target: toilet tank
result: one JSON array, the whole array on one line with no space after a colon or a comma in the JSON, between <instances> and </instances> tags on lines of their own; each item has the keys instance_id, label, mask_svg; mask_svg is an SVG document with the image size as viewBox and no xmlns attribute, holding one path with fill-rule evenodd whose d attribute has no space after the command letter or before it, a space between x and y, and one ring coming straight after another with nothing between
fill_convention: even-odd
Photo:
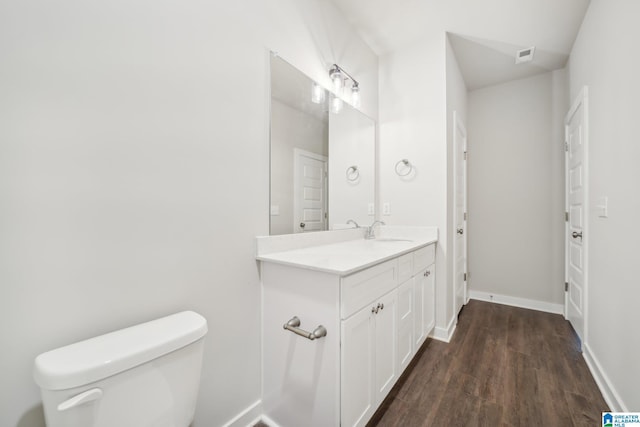
<instances>
[{"instance_id":1,"label":"toilet tank","mask_svg":"<svg viewBox=\"0 0 640 427\"><path fill-rule=\"evenodd\" d=\"M204 337L207 332L207 321L200 315L191 311L186 311L79 342L41 354L35 359L34 378L41 391L47 427L188 427L193 420L199 385L202 362Z\"/></svg>"}]
</instances>

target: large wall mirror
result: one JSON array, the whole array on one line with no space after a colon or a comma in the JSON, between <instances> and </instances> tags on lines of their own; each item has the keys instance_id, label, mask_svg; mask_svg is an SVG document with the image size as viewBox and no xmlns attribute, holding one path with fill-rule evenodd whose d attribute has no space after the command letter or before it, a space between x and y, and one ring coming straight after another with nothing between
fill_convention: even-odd
<instances>
[{"instance_id":1,"label":"large wall mirror","mask_svg":"<svg viewBox=\"0 0 640 427\"><path fill-rule=\"evenodd\" d=\"M375 121L346 103L339 109L330 109L332 95L290 64L275 55L271 55L270 216L270 235L277 235L345 228L349 219L361 224L369 224L374 218L375 179Z\"/></svg>"}]
</instances>

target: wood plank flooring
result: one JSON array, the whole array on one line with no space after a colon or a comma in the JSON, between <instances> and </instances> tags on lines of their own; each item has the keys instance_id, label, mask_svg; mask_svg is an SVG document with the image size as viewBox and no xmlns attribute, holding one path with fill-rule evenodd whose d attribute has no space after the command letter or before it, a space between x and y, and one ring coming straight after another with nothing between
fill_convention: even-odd
<instances>
[{"instance_id":1,"label":"wood plank flooring","mask_svg":"<svg viewBox=\"0 0 640 427\"><path fill-rule=\"evenodd\" d=\"M429 339L388 396L367 427L410 426L544 426L575 427L600 425L601 412L608 408L580 353L578 340L570 325L559 315L472 300L461 312L457 329L450 344Z\"/></svg>"}]
</instances>

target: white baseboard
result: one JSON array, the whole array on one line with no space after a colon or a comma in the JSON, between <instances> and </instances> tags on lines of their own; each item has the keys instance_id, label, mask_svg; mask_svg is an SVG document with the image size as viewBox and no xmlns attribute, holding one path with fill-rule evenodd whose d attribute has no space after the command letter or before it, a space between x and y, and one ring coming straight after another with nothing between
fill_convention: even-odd
<instances>
[{"instance_id":1,"label":"white baseboard","mask_svg":"<svg viewBox=\"0 0 640 427\"><path fill-rule=\"evenodd\" d=\"M446 328L436 327L433 330L430 336L431 338L448 343L451 341L457 325L456 316L454 316L450 321Z\"/></svg>"},{"instance_id":2,"label":"white baseboard","mask_svg":"<svg viewBox=\"0 0 640 427\"><path fill-rule=\"evenodd\" d=\"M616 391L608 377L604 372L601 365L586 342L583 346L583 356L591 373L599 388L606 402L612 411L617 412L628 412L629 410Z\"/></svg>"},{"instance_id":3,"label":"white baseboard","mask_svg":"<svg viewBox=\"0 0 640 427\"><path fill-rule=\"evenodd\" d=\"M226 423L223 427L249 427L255 425L262 417L262 401L258 400L232 419Z\"/></svg>"},{"instance_id":4,"label":"white baseboard","mask_svg":"<svg viewBox=\"0 0 640 427\"><path fill-rule=\"evenodd\" d=\"M523 308L530 309L557 314L564 314L564 305L529 299L502 295L472 290L469 293L470 300L471 299L501 304Z\"/></svg>"}]
</instances>

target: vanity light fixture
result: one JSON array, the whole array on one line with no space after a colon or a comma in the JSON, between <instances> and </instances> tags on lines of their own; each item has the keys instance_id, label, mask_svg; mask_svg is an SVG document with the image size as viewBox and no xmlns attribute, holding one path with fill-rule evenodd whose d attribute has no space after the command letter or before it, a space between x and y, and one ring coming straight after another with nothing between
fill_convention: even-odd
<instances>
[{"instance_id":1,"label":"vanity light fixture","mask_svg":"<svg viewBox=\"0 0 640 427\"><path fill-rule=\"evenodd\" d=\"M351 91L351 104L355 107L359 107L361 103L359 84L353 77L337 64L333 64L329 71L329 75L332 81L336 97L341 96L344 84L348 79L352 82Z\"/></svg>"}]
</instances>

